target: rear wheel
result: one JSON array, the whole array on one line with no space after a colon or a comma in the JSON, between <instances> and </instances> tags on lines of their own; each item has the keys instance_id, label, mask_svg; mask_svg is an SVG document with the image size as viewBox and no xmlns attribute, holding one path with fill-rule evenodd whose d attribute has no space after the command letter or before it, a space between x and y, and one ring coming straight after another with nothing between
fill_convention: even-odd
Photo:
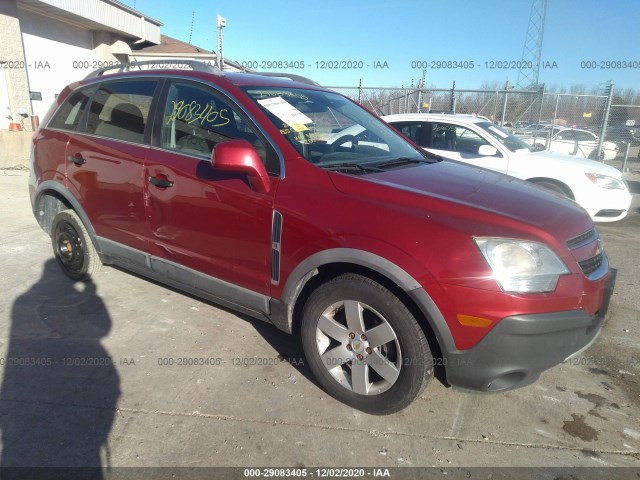
<instances>
[{"instance_id":1,"label":"rear wheel","mask_svg":"<svg viewBox=\"0 0 640 480\"><path fill-rule=\"evenodd\" d=\"M381 415L396 412L406 407L419 395L433 375L433 359L424 333L407 307L391 292L369 278L354 274L344 274L318 287L311 295L304 307L301 333L304 352L310 367L322 387L335 398L353 407L368 413Z\"/></svg>"},{"instance_id":2,"label":"rear wheel","mask_svg":"<svg viewBox=\"0 0 640 480\"><path fill-rule=\"evenodd\" d=\"M53 221L51 238L55 257L57 262L67 276L74 280L79 281L87 280L99 270L101 262L87 231L79 217L74 210L69 209L58 213Z\"/></svg>"}]
</instances>

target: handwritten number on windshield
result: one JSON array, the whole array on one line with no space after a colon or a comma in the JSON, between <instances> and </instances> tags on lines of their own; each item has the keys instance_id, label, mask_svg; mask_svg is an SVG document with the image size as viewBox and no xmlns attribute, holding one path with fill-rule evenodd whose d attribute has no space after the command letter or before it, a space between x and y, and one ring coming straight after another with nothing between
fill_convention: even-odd
<instances>
[{"instance_id":1,"label":"handwritten number on windshield","mask_svg":"<svg viewBox=\"0 0 640 480\"><path fill-rule=\"evenodd\" d=\"M226 125L230 122L229 114L229 110L225 108L217 111L212 105L202 105L195 101L187 103L183 100L178 101L172 101L173 110L166 118L167 125L177 120L182 120L189 124L198 124L202 127L204 123L209 127L220 127Z\"/></svg>"}]
</instances>

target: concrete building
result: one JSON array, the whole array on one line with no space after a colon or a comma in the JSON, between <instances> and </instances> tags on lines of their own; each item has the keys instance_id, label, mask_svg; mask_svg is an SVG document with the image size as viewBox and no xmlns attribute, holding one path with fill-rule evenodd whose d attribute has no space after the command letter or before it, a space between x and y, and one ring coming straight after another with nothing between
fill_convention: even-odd
<instances>
[{"instance_id":1,"label":"concrete building","mask_svg":"<svg viewBox=\"0 0 640 480\"><path fill-rule=\"evenodd\" d=\"M3 71L0 77L0 129L6 129L10 123L23 122L32 115L42 118L50 106L56 95L65 85L82 78L89 72L102 66L126 61L135 43L159 44L161 23L115 0L1 0L0 5L0 30L3 35L0 44L0 67Z\"/></svg>"},{"instance_id":2,"label":"concrete building","mask_svg":"<svg viewBox=\"0 0 640 480\"><path fill-rule=\"evenodd\" d=\"M217 65L215 53L160 34L162 23L115 0L0 0L0 167L27 164L29 153L29 139L35 125L45 115L57 95L66 85L83 78L91 71L124 62L165 59L194 59ZM225 70L239 70L240 66L233 62L225 61Z\"/></svg>"}]
</instances>

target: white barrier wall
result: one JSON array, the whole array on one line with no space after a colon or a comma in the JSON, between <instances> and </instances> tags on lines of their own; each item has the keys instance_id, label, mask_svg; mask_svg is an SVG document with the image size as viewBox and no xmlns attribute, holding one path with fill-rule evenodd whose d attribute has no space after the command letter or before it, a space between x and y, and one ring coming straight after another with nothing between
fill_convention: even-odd
<instances>
[{"instance_id":1,"label":"white barrier wall","mask_svg":"<svg viewBox=\"0 0 640 480\"><path fill-rule=\"evenodd\" d=\"M33 114L42 119L58 93L68 84L81 79L92 69L77 67L89 65L95 60L93 36L91 31L74 25L26 11L21 11L20 20L30 88L30 92L40 92L43 100L31 100Z\"/></svg>"}]
</instances>

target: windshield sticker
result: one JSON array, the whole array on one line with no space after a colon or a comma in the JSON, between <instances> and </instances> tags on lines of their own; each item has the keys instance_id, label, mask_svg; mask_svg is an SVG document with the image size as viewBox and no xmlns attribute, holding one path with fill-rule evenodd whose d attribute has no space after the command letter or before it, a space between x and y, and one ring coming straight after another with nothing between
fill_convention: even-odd
<instances>
[{"instance_id":1,"label":"windshield sticker","mask_svg":"<svg viewBox=\"0 0 640 480\"><path fill-rule=\"evenodd\" d=\"M307 101L310 99L305 95L294 91L282 90L252 90L248 92L255 97L259 96L264 97L284 97L295 98L303 101Z\"/></svg>"},{"instance_id":2,"label":"windshield sticker","mask_svg":"<svg viewBox=\"0 0 640 480\"><path fill-rule=\"evenodd\" d=\"M302 132L310 129L305 125L313 123L313 121L281 97L276 97L259 100L257 102L297 132Z\"/></svg>"},{"instance_id":3,"label":"windshield sticker","mask_svg":"<svg viewBox=\"0 0 640 480\"><path fill-rule=\"evenodd\" d=\"M498 128L494 126L490 126L487 128L502 138L507 138L508 136L509 135L502 131Z\"/></svg>"}]
</instances>

